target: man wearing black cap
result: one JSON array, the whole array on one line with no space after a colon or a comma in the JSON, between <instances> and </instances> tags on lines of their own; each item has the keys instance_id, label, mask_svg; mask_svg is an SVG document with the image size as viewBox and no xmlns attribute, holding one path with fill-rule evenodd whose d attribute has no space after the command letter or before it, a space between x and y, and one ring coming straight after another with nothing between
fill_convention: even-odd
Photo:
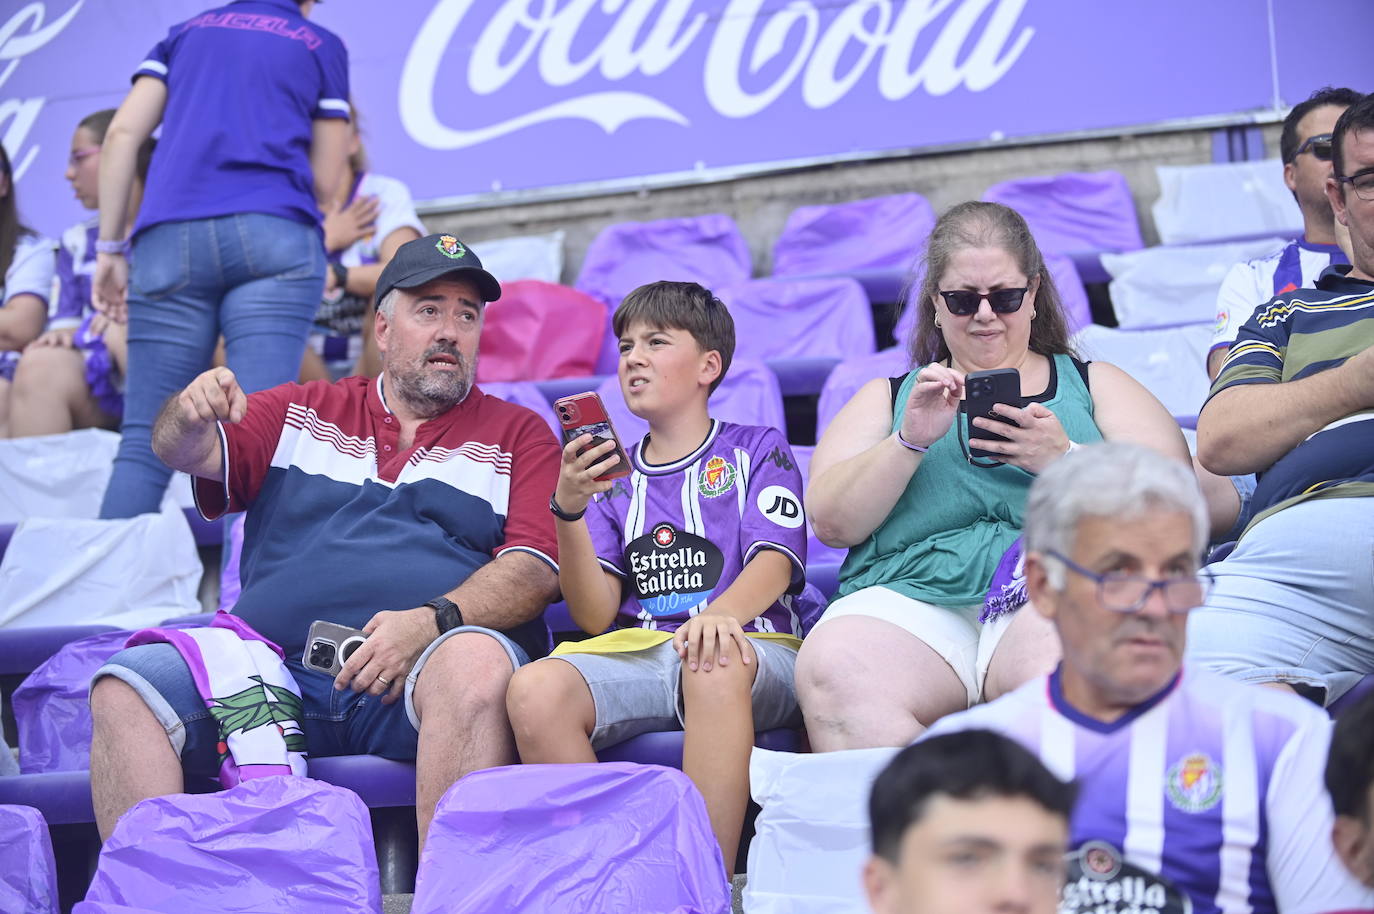
<instances>
[{"instance_id":1,"label":"man wearing black cap","mask_svg":"<svg viewBox=\"0 0 1374 914\"><path fill-rule=\"evenodd\" d=\"M287 667L301 689L307 751L312 756L366 753L417 761L417 817L422 840L439 796L466 772L516 760L503 698L513 669L548 650L542 610L557 592L556 538L546 501L555 487L560 451L546 424L532 412L484 394L473 383L484 307L502 291L474 254L452 235L432 235L403 245L378 279L376 335L384 370L378 378L284 385L247 396L226 367L207 371L165 405L154 428L154 449L166 464L192 474L197 505L206 518L246 509L242 595L233 612L285 651ZM93 690L92 784L98 824L107 838L120 815L141 798L181 791L186 776L216 774L218 732L181 657L167 644L148 644L123 650L96 674ZM316 619L363 630L369 636L333 677L303 665L308 631Z\"/></svg>"}]
</instances>

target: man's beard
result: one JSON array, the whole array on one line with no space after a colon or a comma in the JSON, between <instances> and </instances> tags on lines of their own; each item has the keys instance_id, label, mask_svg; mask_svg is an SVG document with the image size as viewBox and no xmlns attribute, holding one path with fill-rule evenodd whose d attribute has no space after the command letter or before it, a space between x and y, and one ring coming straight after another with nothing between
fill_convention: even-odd
<instances>
[{"instance_id":1,"label":"man's beard","mask_svg":"<svg viewBox=\"0 0 1374 914\"><path fill-rule=\"evenodd\" d=\"M418 367L385 366L390 390L406 401L416 415L427 419L436 417L464 400L471 388L475 371L475 364L470 364L455 347L435 346L426 351L421 358ZM429 359L440 354L445 354L455 359L456 367L451 370L426 370Z\"/></svg>"}]
</instances>

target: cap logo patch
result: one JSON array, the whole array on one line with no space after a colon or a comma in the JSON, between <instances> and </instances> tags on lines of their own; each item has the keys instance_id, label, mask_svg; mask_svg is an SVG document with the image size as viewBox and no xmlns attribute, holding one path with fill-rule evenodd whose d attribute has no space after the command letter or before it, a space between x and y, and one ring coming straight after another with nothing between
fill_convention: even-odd
<instances>
[{"instance_id":1,"label":"cap logo patch","mask_svg":"<svg viewBox=\"0 0 1374 914\"><path fill-rule=\"evenodd\" d=\"M435 247L444 255L453 259L462 259L466 254L466 250L462 244L456 237L449 235L442 235L436 243Z\"/></svg>"}]
</instances>

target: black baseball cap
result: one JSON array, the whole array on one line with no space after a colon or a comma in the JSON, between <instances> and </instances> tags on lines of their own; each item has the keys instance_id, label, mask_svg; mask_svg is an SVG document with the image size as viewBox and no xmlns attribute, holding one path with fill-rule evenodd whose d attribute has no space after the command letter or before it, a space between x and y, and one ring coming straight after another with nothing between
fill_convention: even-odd
<instances>
[{"instance_id":1,"label":"black baseball cap","mask_svg":"<svg viewBox=\"0 0 1374 914\"><path fill-rule=\"evenodd\" d=\"M384 269L378 281L374 301L378 303L395 288L408 289L420 286L441 277L450 276L469 280L475 284L483 300L487 302L498 300L501 295L501 287L498 281L484 269L476 254L452 234L434 234L404 243Z\"/></svg>"}]
</instances>

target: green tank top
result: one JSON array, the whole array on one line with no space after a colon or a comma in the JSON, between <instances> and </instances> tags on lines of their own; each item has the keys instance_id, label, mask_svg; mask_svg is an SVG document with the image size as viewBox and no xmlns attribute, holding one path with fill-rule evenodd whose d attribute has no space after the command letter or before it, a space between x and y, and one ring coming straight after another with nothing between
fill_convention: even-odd
<instances>
[{"instance_id":1,"label":"green tank top","mask_svg":"<svg viewBox=\"0 0 1374 914\"><path fill-rule=\"evenodd\" d=\"M968 464L958 439L962 416L957 416L949 431L929 448L887 519L862 543L851 549L841 568L838 597L872 586L883 586L914 599L951 609L981 604L998 561L1021 533L1027 492L1035 476L1019 468L1005 465L985 469ZM1084 444L1103 440L1094 420L1092 397L1070 356L1056 354L1050 361L1049 399L1034 398L1053 411L1071 440ZM894 402L892 430L896 431L919 368L904 377Z\"/></svg>"}]
</instances>

